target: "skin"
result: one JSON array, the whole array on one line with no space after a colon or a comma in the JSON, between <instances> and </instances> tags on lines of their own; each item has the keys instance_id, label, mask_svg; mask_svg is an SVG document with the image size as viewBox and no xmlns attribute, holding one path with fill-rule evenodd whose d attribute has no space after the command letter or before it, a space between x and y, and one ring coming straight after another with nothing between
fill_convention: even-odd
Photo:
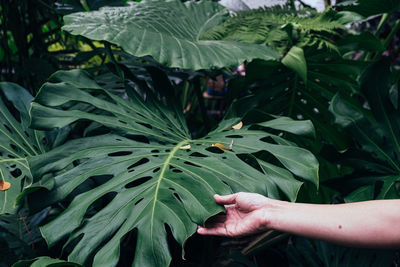
<instances>
[{"instance_id":1,"label":"skin","mask_svg":"<svg viewBox=\"0 0 400 267\"><path fill-rule=\"evenodd\" d=\"M212 235L234 237L240 237L266 231L271 229L349 246L360 247L389 248L400 249L400 200L380 200L331 205L293 203L271 199L258 194L242 192L225 196L215 195L214 198L217 203L225 206L226 214L213 217L204 227L199 226L197 232L203 235Z\"/></svg>"}]
</instances>

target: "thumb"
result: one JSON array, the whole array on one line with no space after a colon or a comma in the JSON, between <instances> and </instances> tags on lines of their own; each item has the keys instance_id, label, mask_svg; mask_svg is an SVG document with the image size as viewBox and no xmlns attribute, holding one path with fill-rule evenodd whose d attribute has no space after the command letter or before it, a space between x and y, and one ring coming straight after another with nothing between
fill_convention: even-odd
<instances>
[{"instance_id":1,"label":"thumb","mask_svg":"<svg viewBox=\"0 0 400 267\"><path fill-rule=\"evenodd\" d=\"M232 194L223 196L217 194L213 196L215 200L218 204L227 205L236 203L236 198L238 194L239 193L234 193L236 194Z\"/></svg>"}]
</instances>

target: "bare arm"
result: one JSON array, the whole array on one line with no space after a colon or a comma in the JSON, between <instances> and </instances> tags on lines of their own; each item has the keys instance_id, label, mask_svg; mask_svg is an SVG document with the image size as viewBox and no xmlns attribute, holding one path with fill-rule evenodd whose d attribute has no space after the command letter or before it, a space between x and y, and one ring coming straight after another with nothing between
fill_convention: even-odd
<instances>
[{"instance_id":1,"label":"bare arm","mask_svg":"<svg viewBox=\"0 0 400 267\"><path fill-rule=\"evenodd\" d=\"M287 232L303 236L351 246L364 247L400 248L400 200L382 200L333 205L324 205L293 203L270 199L257 194L247 193L238 193L233 195L223 196L214 196L217 203L225 205L228 214L216 217L212 223L205 228L200 226L197 233L202 234L232 236L241 236L271 229Z\"/></svg>"}]
</instances>

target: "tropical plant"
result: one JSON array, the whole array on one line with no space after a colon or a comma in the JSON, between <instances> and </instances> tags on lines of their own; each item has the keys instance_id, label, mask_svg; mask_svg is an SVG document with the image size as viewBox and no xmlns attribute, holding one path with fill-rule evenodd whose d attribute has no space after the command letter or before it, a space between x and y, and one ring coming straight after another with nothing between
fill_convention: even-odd
<instances>
[{"instance_id":1,"label":"tropical plant","mask_svg":"<svg viewBox=\"0 0 400 267\"><path fill-rule=\"evenodd\" d=\"M64 17L65 24L63 29L75 35L81 35L94 40L103 40L120 46L127 52L135 56L151 56L160 63L170 67L186 69L209 69L240 65L243 61L258 58L270 60L278 58L279 54L265 45L245 44L239 42L206 40L199 39L205 31L220 24L230 16L227 9L216 3L206 1L182 3L178 0L173 0L162 2L151 0L147 0L139 3L129 3L128 7L105 8L98 11L87 13L75 13Z\"/></svg>"},{"instance_id":2,"label":"tropical plant","mask_svg":"<svg viewBox=\"0 0 400 267\"><path fill-rule=\"evenodd\" d=\"M87 70L57 71L40 89L35 98L17 84L1 83L0 122L0 232L1 265L9 266L18 259L32 259L17 262L14 266L79 266L116 265L181 266L183 255L191 265L202 266L222 260L221 265L233 262L248 265L301 265L338 263L353 264L349 259L354 255L365 261L393 262L393 254L349 250L321 242L290 237L287 233L268 231L231 253L231 243L194 235L197 224L204 224L209 217L224 210L212 200L212 195L241 191L257 192L270 197L294 201L333 203L381 198L398 198L400 181L398 173L398 71L385 60L368 67L386 52L395 63L396 37L400 22L391 20L400 3L389 0L347 1L320 14L308 7L296 10L293 5L232 13L217 3L210 1L146 0L141 2L88 0L36 1L41 5L22 3L18 11L21 19L9 17L11 4L2 2L0 19L1 37L10 37L0 50L1 78L22 82L34 95L38 82L49 74L25 76L21 66L32 58L48 60L54 68L83 68ZM225 116L219 121L209 118L202 94L208 79L221 74L229 81ZM227 68L239 64L247 60L246 77L237 77ZM382 15L376 31L369 33L365 27L377 15ZM60 32L61 14L65 14L64 32ZM362 31L347 24L356 21ZM22 15L30 7L29 16Z\"/></svg>"},{"instance_id":3,"label":"tropical plant","mask_svg":"<svg viewBox=\"0 0 400 267\"><path fill-rule=\"evenodd\" d=\"M311 153L278 136L264 131L270 129L301 134L312 135L313 129L310 122L295 121L282 117L252 126L245 126L240 129L240 118L233 118L221 122L218 128L201 139L191 139L182 112L171 103L169 109L147 92L145 101L131 88L127 87L128 100L118 97L100 87L83 71L56 72L41 89L31 106L32 126L37 129L50 129L63 127L78 120L88 120L106 127L112 132L98 136L99 128L88 126L85 137L72 140L42 156L30 157L29 162L36 186L47 188L49 192L37 191L42 200L39 204L44 207L62 200L90 179L96 180L99 185L78 195L61 215L42 228L42 233L50 246L69 235L66 245L76 243L68 259L84 265L94 252L94 265L105 264L112 267L118 263L120 243L130 231L137 229L136 252L134 266L167 266L171 260L166 239L168 227L181 246L195 231L197 224L203 224L207 218L223 210L212 201L212 194L236 191L248 191L261 193L278 199L281 192L294 201L302 183L294 178L293 174L315 184L318 182L318 164ZM257 166L248 165L240 158L260 151L267 151L277 159L279 164L275 166L254 156ZM90 209L99 198L109 203L93 214ZM51 173L60 173L52 178ZM87 105L92 107L88 112ZM73 241L78 238L78 243Z\"/></svg>"},{"instance_id":4,"label":"tropical plant","mask_svg":"<svg viewBox=\"0 0 400 267\"><path fill-rule=\"evenodd\" d=\"M364 108L358 101L346 101L338 94L333 98L330 109L335 117L335 122L348 131L353 138L354 146L341 156L340 162L349 165L356 170L348 176L341 178L342 182L335 181L335 186L349 195L345 199L349 201L357 201L374 199L399 198L400 194L399 157L400 150L399 143L399 125L397 84L392 84L393 77L387 59L373 64L361 77L361 91L365 95L368 105L368 109ZM398 82L398 76L394 81Z\"/></svg>"}]
</instances>

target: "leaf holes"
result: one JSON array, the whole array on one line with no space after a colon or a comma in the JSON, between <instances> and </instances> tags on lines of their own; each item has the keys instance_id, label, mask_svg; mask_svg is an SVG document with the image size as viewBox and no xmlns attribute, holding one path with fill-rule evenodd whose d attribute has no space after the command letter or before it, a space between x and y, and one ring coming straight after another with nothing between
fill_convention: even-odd
<instances>
[{"instance_id":1,"label":"leaf holes","mask_svg":"<svg viewBox=\"0 0 400 267\"><path fill-rule=\"evenodd\" d=\"M24 131L24 133L29 139L30 136L28 132L26 131Z\"/></svg>"},{"instance_id":2,"label":"leaf holes","mask_svg":"<svg viewBox=\"0 0 400 267\"><path fill-rule=\"evenodd\" d=\"M157 142L161 145L166 145L166 143L162 141Z\"/></svg>"},{"instance_id":3,"label":"leaf holes","mask_svg":"<svg viewBox=\"0 0 400 267\"><path fill-rule=\"evenodd\" d=\"M160 169L160 167L158 167L152 171L154 172L152 173L155 173L159 171Z\"/></svg>"},{"instance_id":4,"label":"leaf holes","mask_svg":"<svg viewBox=\"0 0 400 267\"><path fill-rule=\"evenodd\" d=\"M136 187L148 181L153 177L149 176L144 176L146 177L142 177L135 180L125 185L125 188L129 189L130 188Z\"/></svg>"},{"instance_id":5,"label":"leaf holes","mask_svg":"<svg viewBox=\"0 0 400 267\"><path fill-rule=\"evenodd\" d=\"M10 146L14 151L19 152L19 150L16 145L12 144L10 144Z\"/></svg>"},{"instance_id":6,"label":"leaf holes","mask_svg":"<svg viewBox=\"0 0 400 267\"><path fill-rule=\"evenodd\" d=\"M144 198L141 198L137 201L136 201L134 205L136 206L137 205L142 201L143 201Z\"/></svg>"},{"instance_id":7,"label":"leaf holes","mask_svg":"<svg viewBox=\"0 0 400 267\"><path fill-rule=\"evenodd\" d=\"M8 131L12 134L13 133L11 129L5 124L2 125L8 130L6 131Z\"/></svg>"},{"instance_id":8,"label":"leaf holes","mask_svg":"<svg viewBox=\"0 0 400 267\"><path fill-rule=\"evenodd\" d=\"M151 153L158 153L161 151L154 149L156 150L151 150ZM151 155L154 157L158 157L158 155Z\"/></svg>"},{"instance_id":9,"label":"leaf holes","mask_svg":"<svg viewBox=\"0 0 400 267\"><path fill-rule=\"evenodd\" d=\"M201 166L200 166L188 161L185 161L184 164L195 167L197 167L201 168Z\"/></svg>"},{"instance_id":10,"label":"leaf holes","mask_svg":"<svg viewBox=\"0 0 400 267\"><path fill-rule=\"evenodd\" d=\"M145 116L139 113L136 113L137 115L143 118L147 118Z\"/></svg>"},{"instance_id":11,"label":"leaf holes","mask_svg":"<svg viewBox=\"0 0 400 267\"><path fill-rule=\"evenodd\" d=\"M127 170L129 170L141 165L145 164L145 163L149 162L149 159L145 158L143 158L139 160L133 164L128 167Z\"/></svg>"},{"instance_id":12,"label":"leaf holes","mask_svg":"<svg viewBox=\"0 0 400 267\"><path fill-rule=\"evenodd\" d=\"M40 149L35 145L33 145L33 148L38 151Z\"/></svg>"},{"instance_id":13,"label":"leaf holes","mask_svg":"<svg viewBox=\"0 0 400 267\"><path fill-rule=\"evenodd\" d=\"M205 155L198 152L195 152L191 154L188 156L197 157L209 157Z\"/></svg>"},{"instance_id":14,"label":"leaf holes","mask_svg":"<svg viewBox=\"0 0 400 267\"><path fill-rule=\"evenodd\" d=\"M117 152L109 153L108 156L112 157L125 156L130 155L133 153L130 151L119 151Z\"/></svg>"},{"instance_id":15,"label":"leaf holes","mask_svg":"<svg viewBox=\"0 0 400 267\"><path fill-rule=\"evenodd\" d=\"M44 146L46 146L48 144L48 140L46 138L42 138L42 140L41 141Z\"/></svg>"},{"instance_id":16,"label":"leaf holes","mask_svg":"<svg viewBox=\"0 0 400 267\"><path fill-rule=\"evenodd\" d=\"M175 189L171 187L167 188L172 191L175 191Z\"/></svg>"},{"instance_id":17,"label":"leaf holes","mask_svg":"<svg viewBox=\"0 0 400 267\"><path fill-rule=\"evenodd\" d=\"M180 202L182 202L182 200L178 194L177 193L173 193L174 197Z\"/></svg>"},{"instance_id":18,"label":"leaf holes","mask_svg":"<svg viewBox=\"0 0 400 267\"><path fill-rule=\"evenodd\" d=\"M102 175L95 175L90 177L90 179L92 179L96 185L101 185L107 182L115 176L111 174L104 174Z\"/></svg>"},{"instance_id":19,"label":"leaf holes","mask_svg":"<svg viewBox=\"0 0 400 267\"><path fill-rule=\"evenodd\" d=\"M223 154L224 152L223 150L217 147L209 147L207 148L206 149L206 150L212 153L217 154Z\"/></svg>"},{"instance_id":20,"label":"leaf holes","mask_svg":"<svg viewBox=\"0 0 400 267\"><path fill-rule=\"evenodd\" d=\"M175 168L176 169L171 170L175 173L180 173L184 172L180 170Z\"/></svg>"},{"instance_id":21,"label":"leaf holes","mask_svg":"<svg viewBox=\"0 0 400 267\"><path fill-rule=\"evenodd\" d=\"M222 181L225 185L229 186L229 185L226 181L222 180Z\"/></svg>"},{"instance_id":22,"label":"leaf holes","mask_svg":"<svg viewBox=\"0 0 400 267\"><path fill-rule=\"evenodd\" d=\"M165 152L169 153L171 150L170 149L166 149Z\"/></svg>"},{"instance_id":23,"label":"leaf holes","mask_svg":"<svg viewBox=\"0 0 400 267\"><path fill-rule=\"evenodd\" d=\"M116 141L123 141L121 139L117 138L116 137Z\"/></svg>"},{"instance_id":24,"label":"leaf holes","mask_svg":"<svg viewBox=\"0 0 400 267\"><path fill-rule=\"evenodd\" d=\"M154 128L149 124L140 122L136 122L136 123L141 125L149 129L150 129Z\"/></svg>"},{"instance_id":25,"label":"leaf holes","mask_svg":"<svg viewBox=\"0 0 400 267\"><path fill-rule=\"evenodd\" d=\"M15 170L10 172L11 174L14 178L18 178L22 173L22 171L18 168L16 169Z\"/></svg>"},{"instance_id":26,"label":"leaf holes","mask_svg":"<svg viewBox=\"0 0 400 267\"><path fill-rule=\"evenodd\" d=\"M7 155L8 158L13 158L11 159L15 158L15 156L8 154Z\"/></svg>"},{"instance_id":27,"label":"leaf holes","mask_svg":"<svg viewBox=\"0 0 400 267\"><path fill-rule=\"evenodd\" d=\"M243 136L239 135L229 135L225 137L229 138L243 138Z\"/></svg>"},{"instance_id":28,"label":"leaf holes","mask_svg":"<svg viewBox=\"0 0 400 267\"><path fill-rule=\"evenodd\" d=\"M126 125L127 123L127 122L120 120L118 120L119 122Z\"/></svg>"},{"instance_id":29,"label":"leaf holes","mask_svg":"<svg viewBox=\"0 0 400 267\"><path fill-rule=\"evenodd\" d=\"M148 138L142 135L136 135L129 134L125 135L125 137L131 140L143 143L145 143L149 144L150 143L148 139Z\"/></svg>"},{"instance_id":30,"label":"leaf holes","mask_svg":"<svg viewBox=\"0 0 400 267\"><path fill-rule=\"evenodd\" d=\"M223 156L222 159L227 159L227 157L225 156Z\"/></svg>"}]
</instances>

